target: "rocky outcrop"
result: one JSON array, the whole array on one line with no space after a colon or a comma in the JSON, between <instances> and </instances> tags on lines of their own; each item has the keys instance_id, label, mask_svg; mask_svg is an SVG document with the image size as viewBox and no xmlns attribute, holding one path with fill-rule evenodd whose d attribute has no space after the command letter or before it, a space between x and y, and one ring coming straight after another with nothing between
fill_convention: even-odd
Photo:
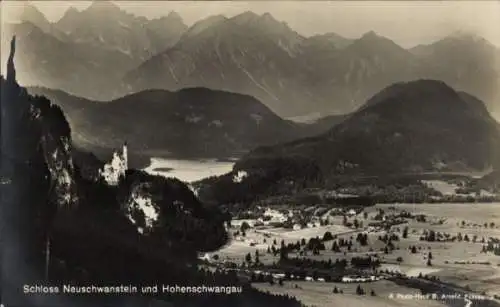
<instances>
[{"instance_id":1,"label":"rocky outcrop","mask_svg":"<svg viewBox=\"0 0 500 307\"><path fill-rule=\"evenodd\" d=\"M13 36L7 68L7 77L0 80L1 95L2 153L2 177L7 177L10 184L2 189L2 227L3 243L10 247L9 252L4 254L4 261L9 268L3 271L12 283L13 288L4 290L13 296L20 295L21 284L27 284L45 278L44 267L44 257L52 222L57 211L78 207L78 200L75 179L75 171L71 156L71 145L70 128L61 109L44 97L29 95L27 91L17 83L14 62L16 40ZM26 302L25 306L32 305Z\"/></svg>"},{"instance_id":2,"label":"rocky outcrop","mask_svg":"<svg viewBox=\"0 0 500 307\"><path fill-rule=\"evenodd\" d=\"M138 233L145 236L160 238L165 244L181 244L183 249L199 251L214 250L227 242L227 234L224 228L224 223L229 217L225 216L215 208L208 207L201 203L189 187L182 182L174 178L166 178L159 176L153 176L141 171L129 170L124 180L119 183L121 212L136 228Z\"/></svg>"}]
</instances>

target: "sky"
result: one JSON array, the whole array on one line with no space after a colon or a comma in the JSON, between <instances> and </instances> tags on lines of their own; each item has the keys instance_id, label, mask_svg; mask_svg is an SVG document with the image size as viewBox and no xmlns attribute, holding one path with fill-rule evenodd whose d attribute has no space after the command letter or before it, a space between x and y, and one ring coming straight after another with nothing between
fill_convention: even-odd
<instances>
[{"instance_id":1,"label":"sky","mask_svg":"<svg viewBox=\"0 0 500 307\"><path fill-rule=\"evenodd\" d=\"M430 43L457 31L471 32L482 36L500 48L500 0L488 1L248 1L112 1L130 13L151 18L157 18L172 11L179 13L187 25L191 25L197 21L212 15L220 14L230 17L249 10L259 14L269 12L277 19L285 22L300 34L307 36L332 32L351 38L356 38L367 32L372 31L389 38L404 47L412 47L416 45ZM2 22L16 22L24 4L30 3L36 6L51 21L57 21L71 5L80 11L89 6L91 2L85 1L32 1L2 0Z\"/></svg>"}]
</instances>

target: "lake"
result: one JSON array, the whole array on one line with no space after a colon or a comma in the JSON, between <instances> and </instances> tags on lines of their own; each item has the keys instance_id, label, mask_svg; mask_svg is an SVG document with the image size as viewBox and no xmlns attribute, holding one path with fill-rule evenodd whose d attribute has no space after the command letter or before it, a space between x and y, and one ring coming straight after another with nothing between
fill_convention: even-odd
<instances>
[{"instance_id":1,"label":"lake","mask_svg":"<svg viewBox=\"0 0 500 307\"><path fill-rule=\"evenodd\" d=\"M204 160L185 160L175 159L151 158L151 162L149 166L143 170L152 175L161 175L167 177L174 177L185 182L193 182L212 176L218 176L229 172L233 169L234 162L230 161Z\"/></svg>"}]
</instances>

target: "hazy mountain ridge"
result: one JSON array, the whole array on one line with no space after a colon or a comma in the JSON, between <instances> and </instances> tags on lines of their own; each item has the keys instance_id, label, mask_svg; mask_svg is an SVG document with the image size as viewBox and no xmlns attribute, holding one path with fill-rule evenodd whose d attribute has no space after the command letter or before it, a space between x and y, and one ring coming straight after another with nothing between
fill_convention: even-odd
<instances>
[{"instance_id":1,"label":"hazy mountain ridge","mask_svg":"<svg viewBox=\"0 0 500 307\"><path fill-rule=\"evenodd\" d=\"M139 62L145 60L154 54L174 45L187 28L178 14L173 12L168 15L161 18L149 20L144 17L138 17L128 13L109 1L94 1L88 8L80 12L75 10L68 10L66 14L54 25L60 30L66 34L71 41L78 42L84 42L89 44L96 48L114 49L127 55L132 59Z\"/></svg>"},{"instance_id":2,"label":"hazy mountain ridge","mask_svg":"<svg viewBox=\"0 0 500 307\"><path fill-rule=\"evenodd\" d=\"M259 15L249 11L230 18L219 15L201 20L188 28L176 12L172 12L167 16L153 20L131 15L111 3L96 2L81 12L74 9L68 10L61 20L53 24L46 22L35 8L28 10L24 17L44 30L36 35L44 38L34 39L40 50L23 55L30 64L23 71L36 72L28 83L61 89L72 94L97 100L107 100L147 89L163 89L175 91L185 87L204 87L250 95L261 101L282 117L299 116L316 112L329 113L348 113L358 108L373 95L391 83L426 78L444 81L458 90L466 91L480 98L491 110L498 97L500 62L500 50L483 39L466 33L456 33L432 44L418 46L408 50L373 32L369 32L357 39L348 39L334 33L304 37L268 13ZM44 36L49 35L69 44L64 48L59 48L60 43L39 43L54 40ZM83 57L76 58L69 50L80 49ZM58 59L57 64L46 60L48 52ZM107 22L111 17L116 23ZM72 74L73 78L61 78Z\"/></svg>"},{"instance_id":3,"label":"hazy mountain ridge","mask_svg":"<svg viewBox=\"0 0 500 307\"><path fill-rule=\"evenodd\" d=\"M58 88L76 95L99 100L106 100L121 96L126 92L121 80L125 72L135 67L153 55L175 44L187 28L178 14L173 12L164 17L151 20L129 14L110 2L104 1L96 1L84 11L69 9L59 21L51 23L33 6L27 6L19 24L3 24L2 34L2 54L7 54L8 39L14 35L18 36L20 53L16 61L19 72L19 79L23 84L44 86L50 88Z\"/></svg>"},{"instance_id":4,"label":"hazy mountain ridge","mask_svg":"<svg viewBox=\"0 0 500 307\"><path fill-rule=\"evenodd\" d=\"M62 107L73 130L73 139L76 146L83 148L115 148L127 141L132 149L137 151L155 153L159 155L173 155L207 157L225 157L242 154L258 146L274 144L303 136L316 134L325 131L330 127L327 119L319 125L303 125L282 119L257 100L249 96L200 88L189 88L174 92L162 90L153 90L140 92L107 102L97 102L70 95L62 91L39 88L29 88L30 93L45 95Z\"/></svg>"},{"instance_id":5,"label":"hazy mountain ridge","mask_svg":"<svg viewBox=\"0 0 500 307\"><path fill-rule=\"evenodd\" d=\"M258 149L239 162L236 167L245 169L246 165L258 165L259 159L288 158L300 157L311 161L318 166L324 176L339 174L374 174L381 173L482 170L498 163L497 154L500 147L500 138L498 124L485 110L484 104L468 96L458 93L442 82L429 80L420 80L415 82L395 84L385 89L369 101L367 107L361 109L325 134L312 138L296 141L278 146Z\"/></svg>"},{"instance_id":6,"label":"hazy mountain ridge","mask_svg":"<svg viewBox=\"0 0 500 307\"><path fill-rule=\"evenodd\" d=\"M200 86L251 95L262 101L265 97L266 104L274 111L287 105L282 101L285 96L287 101L293 101L295 93L288 89L302 86L299 81L288 78L294 74L295 68L293 62L299 51L299 45L303 38L285 25L277 21L268 14L260 16L251 12L247 12L229 19L218 18L201 21L193 26L194 34L187 33L174 47L156 56L128 74L126 80L133 90L147 88L163 88L171 90L176 90L186 87L196 87ZM272 65L271 70L267 69L266 64Z\"/></svg>"},{"instance_id":7,"label":"hazy mountain ridge","mask_svg":"<svg viewBox=\"0 0 500 307\"><path fill-rule=\"evenodd\" d=\"M355 40L344 39L335 34L320 35L307 38L299 35L267 14L261 16L248 12L231 18L215 18L203 23L203 30L198 30L196 36L182 37L176 46L150 59L128 74L125 80L135 91L144 88L158 88L175 89L188 86L203 86L248 94L259 99L281 116L295 116L315 112L330 112L345 113L354 110L375 93L394 82L415 80L420 78L441 79L460 90L465 90L483 99L491 106L497 96L495 83L498 79L499 69L491 69L498 56L498 51L493 45L485 43L483 39L472 38L466 34L454 35L430 45L407 50L392 41L373 32L369 32ZM441 63L450 62L448 54L463 54L447 66ZM460 47L446 42L456 40L461 42ZM472 70L472 62L484 68Z\"/></svg>"}]
</instances>

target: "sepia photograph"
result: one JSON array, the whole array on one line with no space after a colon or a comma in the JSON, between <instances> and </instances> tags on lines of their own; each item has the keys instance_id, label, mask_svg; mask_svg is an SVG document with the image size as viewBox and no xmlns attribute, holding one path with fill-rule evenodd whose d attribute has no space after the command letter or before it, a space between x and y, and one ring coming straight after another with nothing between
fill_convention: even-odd
<instances>
[{"instance_id":1,"label":"sepia photograph","mask_svg":"<svg viewBox=\"0 0 500 307\"><path fill-rule=\"evenodd\" d=\"M0 307L377 307L500 307L500 1L106 1L1 1L1 10Z\"/></svg>"}]
</instances>

